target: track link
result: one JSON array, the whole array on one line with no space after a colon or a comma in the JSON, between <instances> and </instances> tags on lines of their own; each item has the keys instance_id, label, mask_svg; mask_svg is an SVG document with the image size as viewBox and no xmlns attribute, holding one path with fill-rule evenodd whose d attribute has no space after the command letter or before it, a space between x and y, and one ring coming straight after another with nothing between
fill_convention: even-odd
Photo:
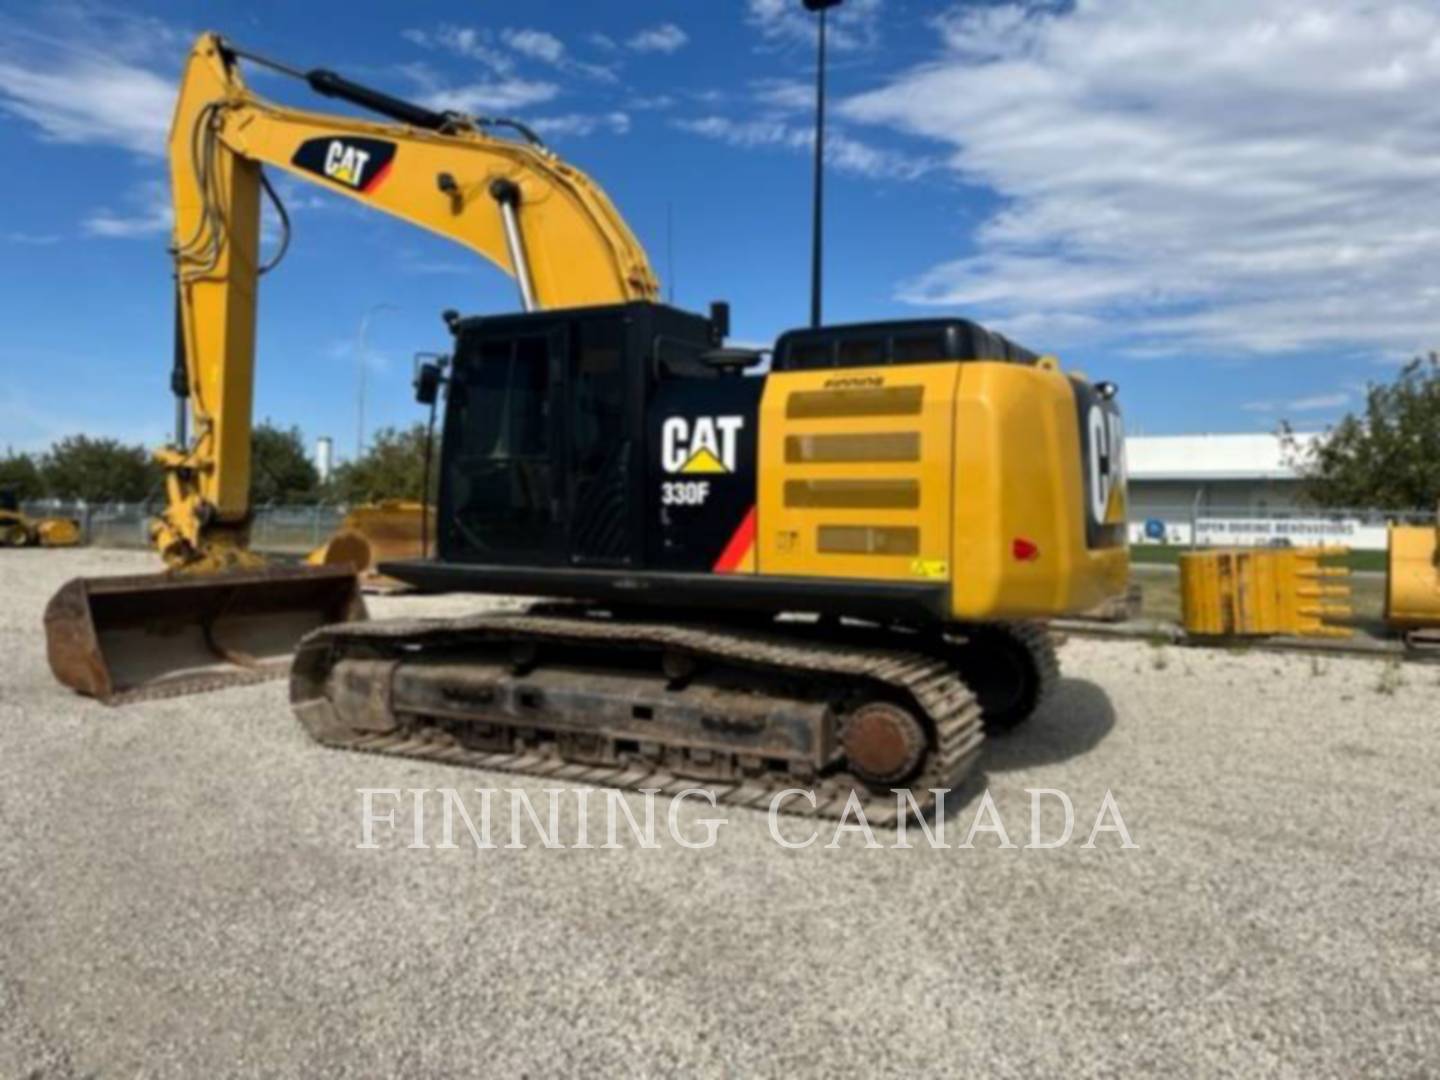
<instances>
[{"instance_id":1,"label":"track link","mask_svg":"<svg viewBox=\"0 0 1440 1080\"><path fill-rule=\"evenodd\" d=\"M815 808L802 798L788 798L781 808L790 813L838 817L855 791L871 824L894 824L897 797L858 778L841 762L805 778L768 765L749 775L713 778L700 769L636 759L604 764L566 759L562 740L518 741L512 753L465 746L446 726L420 716L391 714L392 728L364 732L347 726L326 694L331 671L348 658L409 661L466 647L599 645L613 652L662 651L690 656L703 663L721 662L762 675L800 676L816 686L831 685L837 690L863 687L908 702L923 719L930 739L916 772L905 784L921 812L929 812L935 799L929 790L955 788L970 772L984 739L979 703L946 659L922 652L833 640L815 631L768 629L763 634L721 626L671 625L559 614L499 613L444 620L390 620L336 625L313 632L303 640L292 672L291 699L298 718L316 740L335 747L418 758L574 782L633 788L658 788L669 795L694 786L713 791L721 803L764 809L782 789L797 788L815 792ZM374 691L389 707L388 687L376 687Z\"/></svg>"}]
</instances>

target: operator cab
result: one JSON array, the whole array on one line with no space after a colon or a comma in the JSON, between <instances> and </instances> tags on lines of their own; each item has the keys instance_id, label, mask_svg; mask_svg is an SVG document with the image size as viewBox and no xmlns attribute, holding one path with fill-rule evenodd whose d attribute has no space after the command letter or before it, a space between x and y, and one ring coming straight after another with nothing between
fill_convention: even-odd
<instances>
[{"instance_id":1,"label":"operator cab","mask_svg":"<svg viewBox=\"0 0 1440 1080\"><path fill-rule=\"evenodd\" d=\"M449 381L441 457L438 554L443 562L559 567L708 569L719 529L753 502L755 423L763 380L740 377L761 355L752 351L722 348L729 313L718 304L708 318L660 304L634 303L453 320L455 350ZM666 503L680 497L668 478L687 470L706 469L704 504L687 507ZM705 519L676 523L676 512L701 510Z\"/></svg>"}]
</instances>

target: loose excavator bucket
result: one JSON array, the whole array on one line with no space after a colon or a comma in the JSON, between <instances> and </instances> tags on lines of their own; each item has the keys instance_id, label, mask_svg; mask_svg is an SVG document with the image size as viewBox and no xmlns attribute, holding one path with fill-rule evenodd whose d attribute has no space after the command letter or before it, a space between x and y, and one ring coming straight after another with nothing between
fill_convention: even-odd
<instances>
[{"instance_id":1,"label":"loose excavator bucket","mask_svg":"<svg viewBox=\"0 0 1440 1080\"><path fill-rule=\"evenodd\" d=\"M51 598L44 616L49 664L58 681L108 704L193 693L283 676L300 638L318 626L367 618L355 575L349 567L271 567L191 576L164 574L72 579Z\"/></svg>"},{"instance_id":2,"label":"loose excavator bucket","mask_svg":"<svg viewBox=\"0 0 1440 1080\"><path fill-rule=\"evenodd\" d=\"M429 514L428 535L434 536L434 511L417 502L392 500L359 507L348 513L338 529L325 543L307 556L307 563L319 566L351 566L360 576L361 587L368 591L390 591L404 587L401 583L378 573L376 569L380 562L423 557L427 525L423 515Z\"/></svg>"},{"instance_id":3,"label":"loose excavator bucket","mask_svg":"<svg viewBox=\"0 0 1440 1080\"><path fill-rule=\"evenodd\" d=\"M1391 526L1389 530L1389 548L1386 591L1386 621L1392 626L1426 642L1440 640L1440 512L1434 526Z\"/></svg>"}]
</instances>

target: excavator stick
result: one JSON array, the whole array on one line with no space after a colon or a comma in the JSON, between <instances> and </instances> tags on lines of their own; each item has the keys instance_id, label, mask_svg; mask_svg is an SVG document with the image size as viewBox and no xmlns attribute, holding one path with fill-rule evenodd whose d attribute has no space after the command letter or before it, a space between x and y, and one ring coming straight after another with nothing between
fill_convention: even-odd
<instances>
[{"instance_id":1,"label":"excavator stick","mask_svg":"<svg viewBox=\"0 0 1440 1080\"><path fill-rule=\"evenodd\" d=\"M347 567L272 567L201 575L164 574L72 579L50 599L44 618L49 663L58 681L110 705L193 693L285 676L298 641L319 626L367 618L354 571Z\"/></svg>"}]
</instances>

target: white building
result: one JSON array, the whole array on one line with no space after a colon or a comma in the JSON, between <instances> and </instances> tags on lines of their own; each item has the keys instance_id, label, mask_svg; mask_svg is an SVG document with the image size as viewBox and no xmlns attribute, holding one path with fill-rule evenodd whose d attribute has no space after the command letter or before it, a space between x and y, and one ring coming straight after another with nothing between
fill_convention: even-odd
<instances>
[{"instance_id":1,"label":"white building","mask_svg":"<svg viewBox=\"0 0 1440 1080\"><path fill-rule=\"evenodd\" d=\"M1126 457L1129 473L1130 542L1238 546L1277 544L1310 545L1344 545L1358 549L1381 550L1387 545L1385 523L1376 516L1317 512L1300 505L1300 477L1296 461L1319 435L1299 433L1292 448L1275 434L1208 434L1173 436L1131 436L1126 439Z\"/></svg>"},{"instance_id":2,"label":"white building","mask_svg":"<svg viewBox=\"0 0 1440 1080\"><path fill-rule=\"evenodd\" d=\"M1294 460L1295 455L1276 434L1206 434L1169 436L1129 436L1126 442L1132 520L1142 520L1153 513L1183 511L1187 518L1194 509L1257 512L1294 509L1297 505L1300 479ZM1302 451L1318 436L1296 434L1297 450Z\"/></svg>"}]
</instances>

